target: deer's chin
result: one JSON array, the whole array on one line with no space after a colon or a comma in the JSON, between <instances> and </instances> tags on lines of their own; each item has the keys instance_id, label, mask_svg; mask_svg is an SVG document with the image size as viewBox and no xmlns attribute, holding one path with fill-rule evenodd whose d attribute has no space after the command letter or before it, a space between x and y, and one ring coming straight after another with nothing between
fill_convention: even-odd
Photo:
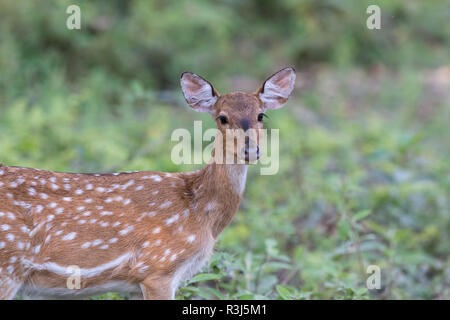
<instances>
[{"instance_id":1,"label":"deer's chin","mask_svg":"<svg viewBox=\"0 0 450 320\"><path fill-rule=\"evenodd\" d=\"M237 158L241 161L239 161L240 163L249 164L256 164L259 159L259 154L256 153L252 154L245 153L241 155L238 155Z\"/></svg>"},{"instance_id":2,"label":"deer's chin","mask_svg":"<svg viewBox=\"0 0 450 320\"><path fill-rule=\"evenodd\" d=\"M257 164L257 162L259 159L260 158L256 159L252 159L252 161L250 158L246 158L246 164L252 164L250 165Z\"/></svg>"}]
</instances>

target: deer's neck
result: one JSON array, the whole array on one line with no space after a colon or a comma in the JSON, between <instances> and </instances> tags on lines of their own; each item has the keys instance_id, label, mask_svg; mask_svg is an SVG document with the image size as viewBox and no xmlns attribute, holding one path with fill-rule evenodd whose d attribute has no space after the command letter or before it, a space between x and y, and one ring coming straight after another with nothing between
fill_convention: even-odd
<instances>
[{"instance_id":1,"label":"deer's neck","mask_svg":"<svg viewBox=\"0 0 450 320\"><path fill-rule=\"evenodd\" d=\"M197 188L194 187L194 201L198 207L200 216L204 218L211 229L213 237L216 238L231 221L238 208L244 192L247 174L247 165L243 164L219 164L212 162L200 171L199 178L197 181Z\"/></svg>"}]
</instances>

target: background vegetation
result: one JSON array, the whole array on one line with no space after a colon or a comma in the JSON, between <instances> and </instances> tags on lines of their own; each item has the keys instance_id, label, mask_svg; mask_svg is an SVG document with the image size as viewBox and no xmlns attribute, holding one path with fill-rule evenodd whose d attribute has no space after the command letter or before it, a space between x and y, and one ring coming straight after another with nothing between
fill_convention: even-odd
<instances>
[{"instance_id":1,"label":"background vegetation","mask_svg":"<svg viewBox=\"0 0 450 320\"><path fill-rule=\"evenodd\" d=\"M178 299L405 299L450 299L450 241L449 237L450 143L448 133L450 114L450 4L444 1L396 0L385 1L283 0L160 1L156 0L110 1L23 1L3 0L0 5L0 161L5 164L75 172L102 172L152 169L166 171L193 170L194 166L175 166L170 159L172 129L183 127L192 130L194 120L204 120L208 128L215 125L208 116L192 112L185 106L178 83L181 72L187 70L201 74L215 84L219 91L254 90L270 73L290 64L298 70L298 78L293 98L283 109L271 112L266 127L280 129L280 172L274 176L260 176L257 166L250 169L245 199L234 220L221 236L210 265L178 292ZM382 30L366 29L366 7L374 2L382 8ZM77 3L82 9L82 30L66 29L66 6ZM369 264L381 267L381 290L367 290L365 283ZM120 299L128 297L109 293L99 299Z\"/></svg>"}]
</instances>

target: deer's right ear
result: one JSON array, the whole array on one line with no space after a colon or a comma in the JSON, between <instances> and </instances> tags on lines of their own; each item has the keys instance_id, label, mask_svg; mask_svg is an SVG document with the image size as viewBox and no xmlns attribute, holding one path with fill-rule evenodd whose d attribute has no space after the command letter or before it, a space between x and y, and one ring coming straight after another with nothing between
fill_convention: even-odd
<instances>
[{"instance_id":1,"label":"deer's right ear","mask_svg":"<svg viewBox=\"0 0 450 320\"><path fill-rule=\"evenodd\" d=\"M184 72L181 76L181 87L185 98L187 102L195 111L204 112L208 112L214 115L214 109L213 107L219 96L218 92L214 88L210 83L201 77L195 74L188 72Z\"/></svg>"}]
</instances>

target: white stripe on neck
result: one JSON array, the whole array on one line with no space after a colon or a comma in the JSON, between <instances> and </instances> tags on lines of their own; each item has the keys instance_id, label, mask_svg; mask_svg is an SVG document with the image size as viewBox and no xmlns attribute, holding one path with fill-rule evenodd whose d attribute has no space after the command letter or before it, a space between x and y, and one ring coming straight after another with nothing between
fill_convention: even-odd
<instances>
[{"instance_id":1,"label":"white stripe on neck","mask_svg":"<svg viewBox=\"0 0 450 320\"><path fill-rule=\"evenodd\" d=\"M243 194L245 188L247 173L248 165L242 164L227 164L226 167L230 182L235 192L240 196Z\"/></svg>"}]
</instances>

